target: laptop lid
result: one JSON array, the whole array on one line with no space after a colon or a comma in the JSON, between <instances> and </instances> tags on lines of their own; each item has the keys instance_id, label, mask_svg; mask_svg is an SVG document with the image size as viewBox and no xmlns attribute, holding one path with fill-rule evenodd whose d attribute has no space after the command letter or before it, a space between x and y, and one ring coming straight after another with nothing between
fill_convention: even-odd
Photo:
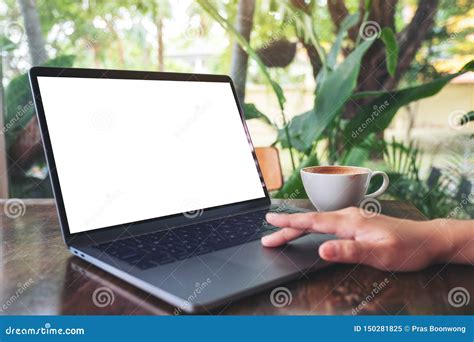
<instances>
[{"instance_id":1,"label":"laptop lid","mask_svg":"<svg viewBox=\"0 0 474 342\"><path fill-rule=\"evenodd\" d=\"M66 243L79 242L91 243L190 223L189 219L200 220L233 214L259 207L268 206L270 202L240 106L231 80L228 76L153 72L60 68L34 67L29 72L31 85L62 229Z\"/></svg>"}]
</instances>

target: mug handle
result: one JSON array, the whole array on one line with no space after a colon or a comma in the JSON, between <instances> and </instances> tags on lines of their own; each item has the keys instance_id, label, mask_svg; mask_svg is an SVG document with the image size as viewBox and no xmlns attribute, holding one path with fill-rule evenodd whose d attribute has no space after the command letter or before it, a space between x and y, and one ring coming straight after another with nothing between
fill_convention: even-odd
<instances>
[{"instance_id":1,"label":"mug handle","mask_svg":"<svg viewBox=\"0 0 474 342\"><path fill-rule=\"evenodd\" d=\"M389 185L389 179L388 175L384 172L380 171L375 171L370 175L369 184L373 177L377 175L381 175L383 178L383 182L380 188L374 192L370 194L366 194L364 198L373 198L377 197L381 195L385 192Z\"/></svg>"}]
</instances>

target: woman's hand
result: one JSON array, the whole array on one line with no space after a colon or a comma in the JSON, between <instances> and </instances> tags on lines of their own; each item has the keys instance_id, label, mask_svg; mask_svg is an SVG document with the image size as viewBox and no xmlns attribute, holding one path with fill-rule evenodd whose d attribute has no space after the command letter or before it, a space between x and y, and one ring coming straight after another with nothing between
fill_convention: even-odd
<instances>
[{"instance_id":1,"label":"woman's hand","mask_svg":"<svg viewBox=\"0 0 474 342\"><path fill-rule=\"evenodd\" d=\"M359 208L352 207L332 212L316 212L286 215L272 214L267 214L267 222L283 229L262 238L262 244L267 247L276 247L295 239L307 233L324 233L333 234L341 239L324 242L319 248L319 254L323 259L333 262L366 264L382 270L403 271L417 270L436 262L474 262L474 257L473 253L474 225L473 221L459 221L451 220L444 224L442 223L447 220L421 221L415 221L399 219L382 215L371 217ZM460 257L458 249L464 250L464 258ZM457 231L454 226L460 226Z\"/></svg>"}]
</instances>

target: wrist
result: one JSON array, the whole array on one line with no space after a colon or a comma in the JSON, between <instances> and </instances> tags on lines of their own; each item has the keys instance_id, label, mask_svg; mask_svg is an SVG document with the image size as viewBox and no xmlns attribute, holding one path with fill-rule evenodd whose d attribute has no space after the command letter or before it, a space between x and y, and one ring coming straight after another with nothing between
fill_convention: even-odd
<instances>
[{"instance_id":1,"label":"wrist","mask_svg":"<svg viewBox=\"0 0 474 342\"><path fill-rule=\"evenodd\" d=\"M431 230L434 231L435 246L434 246L433 251L435 251L434 262L437 263L447 263L451 261L453 257L456 244L454 237L453 231L453 227L451 227L450 221L446 219L434 219L436 220L429 221Z\"/></svg>"}]
</instances>

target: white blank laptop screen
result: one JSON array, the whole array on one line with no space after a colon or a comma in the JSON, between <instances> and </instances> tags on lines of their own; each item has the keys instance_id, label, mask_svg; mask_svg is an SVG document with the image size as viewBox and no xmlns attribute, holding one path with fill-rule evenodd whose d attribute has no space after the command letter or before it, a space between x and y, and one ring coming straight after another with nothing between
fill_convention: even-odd
<instances>
[{"instance_id":1,"label":"white blank laptop screen","mask_svg":"<svg viewBox=\"0 0 474 342\"><path fill-rule=\"evenodd\" d=\"M243 127L230 84L225 82L165 81L54 77L38 77L38 81L69 226L71 233L75 233L184 212L194 215L196 210L260 198L265 196L247 137Z\"/></svg>"}]
</instances>

